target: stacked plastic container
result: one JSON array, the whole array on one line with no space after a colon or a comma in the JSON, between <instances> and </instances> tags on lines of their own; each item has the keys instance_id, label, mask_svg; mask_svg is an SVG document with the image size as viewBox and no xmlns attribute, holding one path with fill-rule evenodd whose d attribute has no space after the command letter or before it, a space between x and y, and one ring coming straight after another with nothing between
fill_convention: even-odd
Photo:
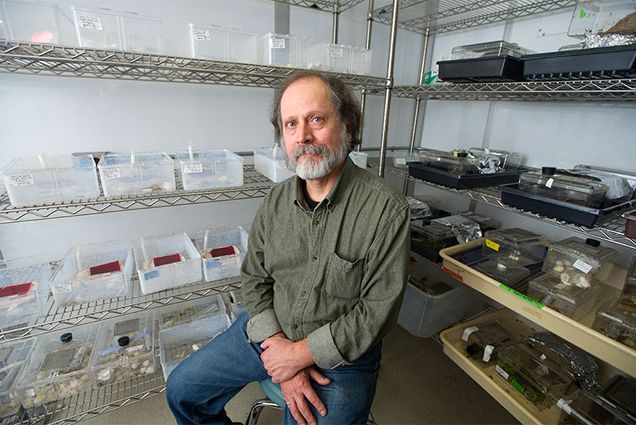
<instances>
[{"instance_id":1,"label":"stacked plastic container","mask_svg":"<svg viewBox=\"0 0 636 425\"><path fill-rule=\"evenodd\" d=\"M190 23L189 27L191 51L192 57L197 58L223 61L249 63L255 63L257 59L257 39L255 33L248 32L233 28L227 28L216 25L201 25Z\"/></svg>"},{"instance_id":2,"label":"stacked plastic container","mask_svg":"<svg viewBox=\"0 0 636 425\"><path fill-rule=\"evenodd\" d=\"M132 153L130 154L109 154L102 157L98 165L102 185L106 196L118 196L134 194L145 194L175 190L174 162L170 156L165 153Z\"/></svg>"},{"instance_id":3,"label":"stacked plastic container","mask_svg":"<svg viewBox=\"0 0 636 425\"><path fill-rule=\"evenodd\" d=\"M247 252L249 235L245 228L241 226L231 227L206 229L204 237L199 246L202 259L204 276L206 281L212 281L224 278L240 276L240 268Z\"/></svg>"},{"instance_id":4,"label":"stacked plastic container","mask_svg":"<svg viewBox=\"0 0 636 425\"><path fill-rule=\"evenodd\" d=\"M261 148L254 151L254 166L256 170L274 182L280 182L294 175L287 167L285 154L282 148L276 146L272 148Z\"/></svg>"},{"instance_id":5,"label":"stacked plastic container","mask_svg":"<svg viewBox=\"0 0 636 425\"><path fill-rule=\"evenodd\" d=\"M0 422L4 423L1 419L16 414L20 408L20 400L16 391L16 387L18 383L18 377L30 357L31 351L34 344L34 339L29 339L25 340L17 340L4 343L0 346Z\"/></svg>"},{"instance_id":6,"label":"stacked plastic container","mask_svg":"<svg viewBox=\"0 0 636 425\"><path fill-rule=\"evenodd\" d=\"M243 184L243 159L239 156L227 150L215 150L211 151L182 151L177 153L177 165L182 177L183 187L186 190L198 190L214 188L240 186Z\"/></svg>"},{"instance_id":7,"label":"stacked plastic container","mask_svg":"<svg viewBox=\"0 0 636 425\"><path fill-rule=\"evenodd\" d=\"M0 0L0 39L47 44L56 44L61 43L60 24L61 13L57 5L47 2L31 1Z\"/></svg>"},{"instance_id":8,"label":"stacked plastic container","mask_svg":"<svg viewBox=\"0 0 636 425\"><path fill-rule=\"evenodd\" d=\"M51 271L49 264L42 257L33 257L0 262L4 267L0 267L0 329L26 322L45 313L47 298L49 290L49 282Z\"/></svg>"},{"instance_id":9,"label":"stacked plastic container","mask_svg":"<svg viewBox=\"0 0 636 425\"><path fill-rule=\"evenodd\" d=\"M297 37L289 34L282 34L268 33L258 39L257 52L257 59L259 64L282 67L298 67L300 62L299 57L300 52L299 41Z\"/></svg>"}]
</instances>

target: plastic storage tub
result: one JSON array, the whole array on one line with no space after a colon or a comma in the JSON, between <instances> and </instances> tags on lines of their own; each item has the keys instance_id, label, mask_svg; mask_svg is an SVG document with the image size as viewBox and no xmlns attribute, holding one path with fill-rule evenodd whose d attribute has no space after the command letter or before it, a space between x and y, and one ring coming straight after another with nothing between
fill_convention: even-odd
<instances>
[{"instance_id":1,"label":"plastic storage tub","mask_svg":"<svg viewBox=\"0 0 636 425\"><path fill-rule=\"evenodd\" d=\"M441 262L441 258L439 255L439 251L444 248L458 244L457 239L451 228L438 223L431 223L428 225L421 226L414 224L411 225L411 250L434 262Z\"/></svg>"},{"instance_id":2,"label":"plastic storage tub","mask_svg":"<svg viewBox=\"0 0 636 425\"><path fill-rule=\"evenodd\" d=\"M373 53L372 50L356 47L351 47L351 63L349 71L351 74L362 75L370 75L371 71L371 65Z\"/></svg>"},{"instance_id":3,"label":"plastic storage tub","mask_svg":"<svg viewBox=\"0 0 636 425\"><path fill-rule=\"evenodd\" d=\"M229 291L229 293L225 293L226 297L225 298L229 308L230 318L233 323L241 314L247 313L247 308L245 304L244 299L240 290L236 290L234 291Z\"/></svg>"},{"instance_id":4,"label":"plastic storage tub","mask_svg":"<svg viewBox=\"0 0 636 425\"><path fill-rule=\"evenodd\" d=\"M189 152L182 151L177 153L177 164L182 176L183 186L184 190L200 190L214 188L239 186L243 186L243 159L239 156L227 150L214 150L212 151L194 151L190 157Z\"/></svg>"},{"instance_id":5,"label":"plastic storage tub","mask_svg":"<svg viewBox=\"0 0 636 425\"><path fill-rule=\"evenodd\" d=\"M26 340L18 340L3 343L0 347L0 419L16 414L20 408L20 400L15 390L15 388L18 382L17 378L28 360L34 343L34 339L28 339Z\"/></svg>"},{"instance_id":6,"label":"plastic storage tub","mask_svg":"<svg viewBox=\"0 0 636 425\"><path fill-rule=\"evenodd\" d=\"M360 168L365 169L367 168L367 164L368 154L363 152L352 151L348 154L354 164Z\"/></svg>"},{"instance_id":7,"label":"plastic storage tub","mask_svg":"<svg viewBox=\"0 0 636 425\"><path fill-rule=\"evenodd\" d=\"M283 67L295 67L299 66L299 43L297 37L290 35L267 33L258 40L258 64Z\"/></svg>"},{"instance_id":8,"label":"plastic storage tub","mask_svg":"<svg viewBox=\"0 0 636 425\"><path fill-rule=\"evenodd\" d=\"M513 336L497 322L492 322L481 325L467 327L462 334L462 340L466 342L466 353L472 358L486 363L497 359L498 351L513 341Z\"/></svg>"},{"instance_id":9,"label":"plastic storage tub","mask_svg":"<svg viewBox=\"0 0 636 425\"><path fill-rule=\"evenodd\" d=\"M201 317L221 314L225 312L225 307L221 295L216 295L208 296L184 303L172 304L161 309L157 315L160 329L172 327L176 325L194 320Z\"/></svg>"},{"instance_id":10,"label":"plastic storage tub","mask_svg":"<svg viewBox=\"0 0 636 425\"><path fill-rule=\"evenodd\" d=\"M255 33L249 32L233 28L226 29L226 60L231 62L250 63L257 63L257 38Z\"/></svg>"},{"instance_id":11,"label":"plastic storage tub","mask_svg":"<svg viewBox=\"0 0 636 425\"><path fill-rule=\"evenodd\" d=\"M56 44L61 43L60 28L60 18L61 14L57 5L46 2L17 1L13 0L0 0L0 39L4 38L9 40L48 44Z\"/></svg>"},{"instance_id":12,"label":"plastic storage tub","mask_svg":"<svg viewBox=\"0 0 636 425\"><path fill-rule=\"evenodd\" d=\"M606 198L609 203L615 204L628 201L633 198L636 193L636 173L623 171L580 164L574 167L571 173L579 173L591 177L598 178L600 181L608 186L608 190L606 194Z\"/></svg>"},{"instance_id":13,"label":"plastic storage tub","mask_svg":"<svg viewBox=\"0 0 636 425\"><path fill-rule=\"evenodd\" d=\"M622 308L616 305L614 300L611 300L597 311L595 320L592 327L596 330L611 338L624 344L636 350L636 313Z\"/></svg>"},{"instance_id":14,"label":"plastic storage tub","mask_svg":"<svg viewBox=\"0 0 636 425\"><path fill-rule=\"evenodd\" d=\"M156 292L200 281L202 278L200 254L186 233L172 234L174 235L146 237L141 239L134 244L134 256L142 293L147 294Z\"/></svg>"},{"instance_id":15,"label":"plastic storage tub","mask_svg":"<svg viewBox=\"0 0 636 425\"><path fill-rule=\"evenodd\" d=\"M347 45L335 44L329 44L327 70L329 71L341 73L349 73L351 64L352 56L352 47Z\"/></svg>"},{"instance_id":16,"label":"plastic storage tub","mask_svg":"<svg viewBox=\"0 0 636 425\"><path fill-rule=\"evenodd\" d=\"M618 304L620 307L636 313L636 256L633 260L627 274L624 286L618 301Z\"/></svg>"},{"instance_id":17,"label":"plastic storage tub","mask_svg":"<svg viewBox=\"0 0 636 425\"><path fill-rule=\"evenodd\" d=\"M16 207L57 203L68 201L84 200L98 197L100 193L96 174L95 163L92 156L76 156L70 155L48 156L41 155L37 157L25 157L16 159L7 165L2 171L2 176L11 204Z\"/></svg>"},{"instance_id":18,"label":"plastic storage tub","mask_svg":"<svg viewBox=\"0 0 636 425\"><path fill-rule=\"evenodd\" d=\"M123 296L127 295L134 265L133 261L132 246L129 241L109 242L75 246L68 250L58 271L51 282L51 289L57 307L62 306L93 301L100 299Z\"/></svg>"},{"instance_id":19,"label":"plastic storage tub","mask_svg":"<svg viewBox=\"0 0 636 425\"><path fill-rule=\"evenodd\" d=\"M283 148L277 147L272 148L262 148L254 151L254 166L257 171L274 182L280 182L296 174L287 168L286 161L286 157Z\"/></svg>"},{"instance_id":20,"label":"plastic storage tub","mask_svg":"<svg viewBox=\"0 0 636 425\"><path fill-rule=\"evenodd\" d=\"M592 286L588 288L584 288L566 284L562 282L559 278L548 274L544 274L530 281L528 288L528 296L551 308L566 316L578 321L585 317L596 305L597 297L601 289L600 283L594 281Z\"/></svg>"},{"instance_id":21,"label":"plastic storage tub","mask_svg":"<svg viewBox=\"0 0 636 425\"><path fill-rule=\"evenodd\" d=\"M202 347L215 337L220 334L230 326L230 321L226 313L217 315L208 316L172 327L163 329L159 333L160 356L163 373L166 380L177 365L195 351Z\"/></svg>"},{"instance_id":22,"label":"plastic storage tub","mask_svg":"<svg viewBox=\"0 0 636 425\"><path fill-rule=\"evenodd\" d=\"M175 190L174 162L166 153L136 153L131 155L121 154L109 154L102 157L98 165L102 185L106 196L118 196L134 194L148 194L159 192Z\"/></svg>"},{"instance_id":23,"label":"plastic storage tub","mask_svg":"<svg viewBox=\"0 0 636 425\"><path fill-rule=\"evenodd\" d=\"M505 170L513 170L518 169L521 165L523 160L522 155L516 152L510 152L502 150L497 150L486 148L471 147L468 151L470 155L474 156L477 160L476 166L482 174L498 172Z\"/></svg>"},{"instance_id":24,"label":"plastic storage tub","mask_svg":"<svg viewBox=\"0 0 636 425\"><path fill-rule=\"evenodd\" d=\"M202 243L199 245L203 264L204 277L207 282L230 277L240 276L240 268L247 252L249 233L241 226L231 227L206 229Z\"/></svg>"},{"instance_id":25,"label":"plastic storage tub","mask_svg":"<svg viewBox=\"0 0 636 425\"><path fill-rule=\"evenodd\" d=\"M122 317L115 320L106 321L101 324L98 331L91 361L91 373L97 387L129 379L141 377L154 373L156 367L154 351L154 318L152 313L141 313Z\"/></svg>"},{"instance_id":26,"label":"plastic storage tub","mask_svg":"<svg viewBox=\"0 0 636 425\"><path fill-rule=\"evenodd\" d=\"M46 334L38 336L30 358L18 379L17 391L23 406L27 409L75 395L90 390L92 383L89 367L92 353L94 347L97 325L87 325L74 328L70 331L64 331Z\"/></svg>"},{"instance_id":27,"label":"plastic storage tub","mask_svg":"<svg viewBox=\"0 0 636 425\"><path fill-rule=\"evenodd\" d=\"M49 264L40 257L30 257L0 262L3 266L0 270L0 328L3 328L26 322L33 318L44 314L49 290L49 282L51 271Z\"/></svg>"},{"instance_id":28,"label":"plastic storage tub","mask_svg":"<svg viewBox=\"0 0 636 425\"><path fill-rule=\"evenodd\" d=\"M226 38L225 29L217 25L199 25L191 23L189 25L190 36L191 52L193 58L198 58L222 61L226 61Z\"/></svg>"},{"instance_id":29,"label":"plastic storage tub","mask_svg":"<svg viewBox=\"0 0 636 425\"><path fill-rule=\"evenodd\" d=\"M159 18L143 15L133 12L122 12L121 19L122 24L125 50L131 52L157 54L162 52L162 22Z\"/></svg>"},{"instance_id":30,"label":"plastic storage tub","mask_svg":"<svg viewBox=\"0 0 636 425\"><path fill-rule=\"evenodd\" d=\"M115 50L124 50L124 45L122 29L121 15L113 10L104 8L91 8L72 6L75 24L75 28L80 47L84 47L93 48Z\"/></svg>"},{"instance_id":31,"label":"plastic storage tub","mask_svg":"<svg viewBox=\"0 0 636 425\"><path fill-rule=\"evenodd\" d=\"M297 38L298 46L298 62L297 66L300 68L315 69L326 71L329 60L329 48L330 44L325 42L320 42L307 38L300 37Z\"/></svg>"},{"instance_id":32,"label":"plastic storage tub","mask_svg":"<svg viewBox=\"0 0 636 425\"><path fill-rule=\"evenodd\" d=\"M547 245L547 241L540 235L518 228L510 229L492 230L485 233L485 243L483 247L483 251L484 255L491 255L496 254L507 257L511 260L516 261L526 257L541 262L545 255Z\"/></svg>"}]
</instances>

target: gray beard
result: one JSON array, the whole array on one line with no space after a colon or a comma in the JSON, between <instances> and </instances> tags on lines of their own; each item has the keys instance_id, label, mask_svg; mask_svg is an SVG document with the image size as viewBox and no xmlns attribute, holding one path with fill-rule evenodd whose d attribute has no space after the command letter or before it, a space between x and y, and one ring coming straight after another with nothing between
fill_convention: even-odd
<instances>
[{"instance_id":1,"label":"gray beard","mask_svg":"<svg viewBox=\"0 0 636 425\"><path fill-rule=\"evenodd\" d=\"M294 149L287 159L287 167L294 172L301 178L305 180L309 180L318 179L326 176L331 173L334 169L344 161L347 155L346 143L341 143L340 148L332 150L324 145L307 144L301 145ZM306 153L322 156L317 160L309 158L305 159L298 163L298 157Z\"/></svg>"}]
</instances>

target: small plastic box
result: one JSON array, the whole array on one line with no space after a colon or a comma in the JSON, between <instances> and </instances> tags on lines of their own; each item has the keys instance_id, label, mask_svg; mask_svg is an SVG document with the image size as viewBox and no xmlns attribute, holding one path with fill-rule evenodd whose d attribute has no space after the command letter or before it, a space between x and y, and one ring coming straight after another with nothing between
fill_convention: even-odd
<instances>
[{"instance_id":1,"label":"small plastic box","mask_svg":"<svg viewBox=\"0 0 636 425\"><path fill-rule=\"evenodd\" d=\"M226 60L230 62L249 63L257 63L257 37L255 33L249 32L233 28L226 29Z\"/></svg>"},{"instance_id":2,"label":"small plastic box","mask_svg":"<svg viewBox=\"0 0 636 425\"><path fill-rule=\"evenodd\" d=\"M210 151L194 151L191 157L188 151L177 152L177 164L182 176L183 186L185 190L200 190L214 188L239 186L243 186L243 159L239 156L227 150L214 150Z\"/></svg>"},{"instance_id":3,"label":"small plastic box","mask_svg":"<svg viewBox=\"0 0 636 425\"><path fill-rule=\"evenodd\" d=\"M477 168L483 173L488 171L493 172L497 172L505 170L515 170L519 168L523 160L522 155L516 152L511 152L486 148L471 147L469 150L469 154L473 155L477 160Z\"/></svg>"},{"instance_id":4,"label":"small plastic box","mask_svg":"<svg viewBox=\"0 0 636 425\"><path fill-rule=\"evenodd\" d=\"M568 35L574 37L583 37L587 34L633 34L636 30L633 21L631 25L628 24L629 20L628 16L634 16L636 9L633 1L627 0L579 0L574 10L568 31Z\"/></svg>"},{"instance_id":5,"label":"small plastic box","mask_svg":"<svg viewBox=\"0 0 636 425\"><path fill-rule=\"evenodd\" d=\"M370 75L371 71L371 66L373 51L367 49L356 47L351 47L351 63L349 72L352 74L361 75Z\"/></svg>"},{"instance_id":6,"label":"small plastic box","mask_svg":"<svg viewBox=\"0 0 636 425\"><path fill-rule=\"evenodd\" d=\"M513 341L513 336L497 322L492 322L477 326L472 326L465 328L461 339L466 342L466 352L472 358L486 363L497 359L498 352L504 347Z\"/></svg>"},{"instance_id":7,"label":"small plastic box","mask_svg":"<svg viewBox=\"0 0 636 425\"><path fill-rule=\"evenodd\" d=\"M514 261L504 257L500 258L490 258L473 265L472 267L481 272L489 276L498 282L506 285L506 286L518 289L522 286L524 280L532 274L527 267L520 266Z\"/></svg>"},{"instance_id":8,"label":"small plastic box","mask_svg":"<svg viewBox=\"0 0 636 425\"><path fill-rule=\"evenodd\" d=\"M61 43L60 28L60 11L57 5L48 2L32 1L0 0L0 39L5 38L9 40L47 44L56 44Z\"/></svg>"},{"instance_id":9,"label":"small plastic box","mask_svg":"<svg viewBox=\"0 0 636 425\"><path fill-rule=\"evenodd\" d=\"M608 424L627 425L633 422L618 409L604 402L597 396L581 390L568 405L568 409L574 413L570 415L564 411L561 416L560 425L604 425Z\"/></svg>"},{"instance_id":10,"label":"small plastic box","mask_svg":"<svg viewBox=\"0 0 636 425\"><path fill-rule=\"evenodd\" d=\"M121 154L108 154L103 156L98 165L101 180L105 195L110 197L134 194L149 194L157 192L175 191L174 161L165 153L136 153L131 155Z\"/></svg>"},{"instance_id":11,"label":"small plastic box","mask_svg":"<svg viewBox=\"0 0 636 425\"><path fill-rule=\"evenodd\" d=\"M97 325L92 324L58 332L50 333L38 336L30 358L18 379L17 391L23 406L27 409L75 395L90 390L92 382L89 366L92 353L94 347Z\"/></svg>"},{"instance_id":12,"label":"small plastic box","mask_svg":"<svg viewBox=\"0 0 636 425\"><path fill-rule=\"evenodd\" d=\"M624 344L636 350L636 313L622 308L616 305L615 300L611 300L597 311L595 320L592 327L596 330L611 338Z\"/></svg>"},{"instance_id":13,"label":"small plastic box","mask_svg":"<svg viewBox=\"0 0 636 425\"><path fill-rule=\"evenodd\" d=\"M214 228L206 229L204 237L200 249L203 265L204 278L207 282L230 277L240 276L240 268L247 251L249 234L241 225L236 227Z\"/></svg>"},{"instance_id":14,"label":"small plastic box","mask_svg":"<svg viewBox=\"0 0 636 425\"><path fill-rule=\"evenodd\" d=\"M599 241L594 239L589 238L585 240L575 237L571 237L552 244L550 246L543 265L543 271L559 278L564 284L578 286L583 288L590 287L592 279L602 268L611 264L610 262L618 253L612 248L601 246Z\"/></svg>"},{"instance_id":15,"label":"small plastic box","mask_svg":"<svg viewBox=\"0 0 636 425\"><path fill-rule=\"evenodd\" d=\"M76 34L79 42L79 45L83 47L113 50L124 50L124 45L122 28L121 15L113 10L104 8L91 8L72 6L74 17Z\"/></svg>"},{"instance_id":16,"label":"small plastic box","mask_svg":"<svg viewBox=\"0 0 636 425\"><path fill-rule=\"evenodd\" d=\"M147 294L201 281L202 277L200 254L186 233L179 233L174 235L146 237L139 240L134 244L134 256L142 293Z\"/></svg>"},{"instance_id":17,"label":"small plastic box","mask_svg":"<svg viewBox=\"0 0 636 425\"><path fill-rule=\"evenodd\" d=\"M224 29L217 25L199 25L191 23L189 24L191 51L192 57L220 61L226 60L226 37Z\"/></svg>"},{"instance_id":18,"label":"small plastic box","mask_svg":"<svg viewBox=\"0 0 636 425\"><path fill-rule=\"evenodd\" d=\"M2 418L16 414L20 408L20 400L15 390L15 388L18 382L17 378L28 360L34 343L34 339L8 341L0 345L0 422Z\"/></svg>"},{"instance_id":19,"label":"small plastic box","mask_svg":"<svg viewBox=\"0 0 636 425\"><path fill-rule=\"evenodd\" d=\"M330 44L325 42L319 42L312 39L299 37L297 40L298 41L299 59L298 67L303 68L320 70L324 71L328 71L329 55L329 48Z\"/></svg>"},{"instance_id":20,"label":"small plastic box","mask_svg":"<svg viewBox=\"0 0 636 425\"><path fill-rule=\"evenodd\" d=\"M620 375L615 375L597 393L600 399L605 403L620 411L628 419L628 423L632 424L636 423L636 405L634 402L634 397L636 394L636 379L632 377L627 377Z\"/></svg>"},{"instance_id":21,"label":"small plastic box","mask_svg":"<svg viewBox=\"0 0 636 425\"><path fill-rule=\"evenodd\" d=\"M636 314L636 256L632 261L632 262L627 274L624 286L618 301L619 306Z\"/></svg>"},{"instance_id":22,"label":"small plastic box","mask_svg":"<svg viewBox=\"0 0 636 425\"><path fill-rule=\"evenodd\" d=\"M158 321L160 329L172 327L176 325L194 320L201 317L221 314L225 312L225 307L221 295L216 295L208 296L184 303L172 304L161 309L158 314Z\"/></svg>"},{"instance_id":23,"label":"small plastic box","mask_svg":"<svg viewBox=\"0 0 636 425\"><path fill-rule=\"evenodd\" d=\"M422 226L412 224L411 229L411 250L421 255L434 262L440 262L441 258L439 255L439 251L444 248L458 244L457 239L451 228L435 222Z\"/></svg>"},{"instance_id":24,"label":"small plastic box","mask_svg":"<svg viewBox=\"0 0 636 425\"><path fill-rule=\"evenodd\" d=\"M528 257L541 262L545 255L547 243L542 236L519 228L511 228L513 229L492 230L485 233L485 243L483 247L483 251L484 255L490 255L497 254L505 256L513 260L518 260L522 257Z\"/></svg>"},{"instance_id":25,"label":"small plastic box","mask_svg":"<svg viewBox=\"0 0 636 425\"><path fill-rule=\"evenodd\" d=\"M67 201L85 200L98 197L100 193L96 174L95 163L92 156L76 156L70 155L48 156L41 155L37 157L25 157L16 159L7 165L2 171L2 176L11 204L16 207L59 203Z\"/></svg>"},{"instance_id":26,"label":"small plastic box","mask_svg":"<svg viewBox=\"0 0 636 425\"><path fill-rule=\"evenodd\" d=\"M328 63L327 68L329 71L341 73L349 73L350 71L352 55L352 47L347 45L335 44L330 44L328 54Z\"/></svg>"},{"instance_id":27,"label":"small plastic box","mask_svg":"<svg viewBox=\"0 0 636 425\"><path fill-rule=\"evenodd\" d=\"M290 35L267 33L258 40L258 64L283 67L295 67L299 66L299 43L297 37Z\"/></svg>"},{"instance_id":28,"label":"small plastic box","mask_svg":"<svg viewBox=\"0 0 636 425\"><path fill-rule=\"evenodd\" d=\"M606 194L607 200L614 204L625 202L633 198L636 193L636 173L616 170L600 167L579 164L575 166L572 172L599 179L600 181L608 186L608 190Z\"/></svg>"},{"instance_id":29,"label":"small plastic box","mask_svg":"<svg viewBox=\"0 0 636 425\"><path fill-rule=\"evenodd\" d=\"M477 173L476 162L475 158L468 156L467 152L447 152L431 150L423 150L419 152L421 160L425 165L436 168L456 174L473 174Z\"/></svg>"},{"instance_id":30,"label":"small plastic box","mask_svg":"<svg viewBox=\"0 0 636 425\"><path fill-rule=\"evenodd\" d=\"M152 313L140 313L142 314L127 315L117 319L101 323L97 333L95 347L91 361L91 373L97 387L134 378L142 377L154 373L156 366L154 351L154 318Z\"/></svg>"},{"instance_id":31,"label":"small plastic box","mask_svg":"<svg viewBox=\"0 0 636 425\"><path fill-rule=\"evenodd\" d=\"M492 41L493 42L478 43L454 47L451 51L451 60L464 59L470 59L487 57L510 56L518 58L526 54L532 53L533 52L520 46L516 43L507 42L502 40Z\"/></svg>"},{"instance_id":32,"label":"small plastic box","mask_svg":"<svg viewBox=\"0 0 636 425\"><path fill-rule=\"evenodd\" d=\"M363 152L353 151L349 152L349 156L355 165L359 167L359 168L366 169L367 165L368 154Z\"/></svg>"},{"instance_id":33,"label":"small plastic box","mask_svg":"<svg viewBox=\"0 0 636 425\"><path fill-rule=\"evenodd\" d=\"M257 171L274 182L280 182L296 174L287 168L285 153L284 153L282 148L278 147L272 148L262 148L254 151L254 166Z\"/></svg>"},{"instance_id":34,"label":"small plastic box","mask_svg":"<svg viewBox=\"0 0 636 425\"><path fill-rule=\"evenodd\" d=\"M178 325L173 327L162 329L159 333L160 356L163 373L166 380L177 365L195 351L202 347L215 337L227 329L230 325L229 317L225 314L219 314L205 317Z\"/></svg>"},{"instance_id":35,"label":"small plastic box","mask_svg":"<svg viewBox=\"0 0 636 425\"><path fill-rule=\"evenodd\" d=\"M577 321L582 319L595 307L597 296L601 289L600 283L594 281L592 286L588 288L583 288L563 283L559 278L548 274L544 274L536 278L530 280L527 295L534 299L556 311Z\"/></svg>"},{"instance_id":36,"label":"small plastic box","mask_svg":"<svg viewBox=\"0 0 636 425\"><path fill-rule=\"evenodd\" d=\"M60 268L51 282L51 289L57 307L73 304L88 302L107 298L124 296L128 293L133 266L132 244L128 241L109 242L74 246L67 251Z\"/></svg>"},{"instance_id":37,"label":"small plastic box","mask_svg":"<svg viewBox=\"0 0 636 425\"><path fill-rule=\"evenodd\" d=\"M157 54L162 52L162 27L163 23L160 19L155 17L142 15L135 12L123 12L121 16L122 28L123 28L124 46L126 51L137 53L144 53Z\"/></svg>"},{"instance_id":38,"label":"small plastic box","mask_svg":"<svg viewBox=\"0 0 636 425\"><path fill-rule=\"evenodd\" d=\"M33 257L5 261L0 263L4 267L0 267L0 328L8 327L26 322L32 318L44 315L49 289L49 281L51 274L50 265L40 257Z\"/></svg>"}]
</instances>

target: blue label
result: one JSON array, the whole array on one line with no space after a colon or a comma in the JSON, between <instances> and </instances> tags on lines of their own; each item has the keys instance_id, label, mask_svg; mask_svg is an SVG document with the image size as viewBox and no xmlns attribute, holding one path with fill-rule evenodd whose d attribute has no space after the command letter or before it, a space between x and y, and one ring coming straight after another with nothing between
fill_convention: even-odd
<instances>
[{"instance_id":1,"label":"blue label","mask_svg":"<svg viewBox=\"0 0 636 425\"><path fill-rule=\"evenodd\" d=\"M217 260L209 260L208 262L207 260L205 265L207 270L212 269L219 268L221 265L219 261Z\"/></svg>"},{"instance_id":2,"label":"blue label","mask_svg":"<svg viewBox=\"0 0 636 425\"><path fill-rule=\"evenodd\" d=\"M159 277L159 269L155 270L144 273L144 280L148 281L149 280Z\"/></svg>"}]
</instances>

